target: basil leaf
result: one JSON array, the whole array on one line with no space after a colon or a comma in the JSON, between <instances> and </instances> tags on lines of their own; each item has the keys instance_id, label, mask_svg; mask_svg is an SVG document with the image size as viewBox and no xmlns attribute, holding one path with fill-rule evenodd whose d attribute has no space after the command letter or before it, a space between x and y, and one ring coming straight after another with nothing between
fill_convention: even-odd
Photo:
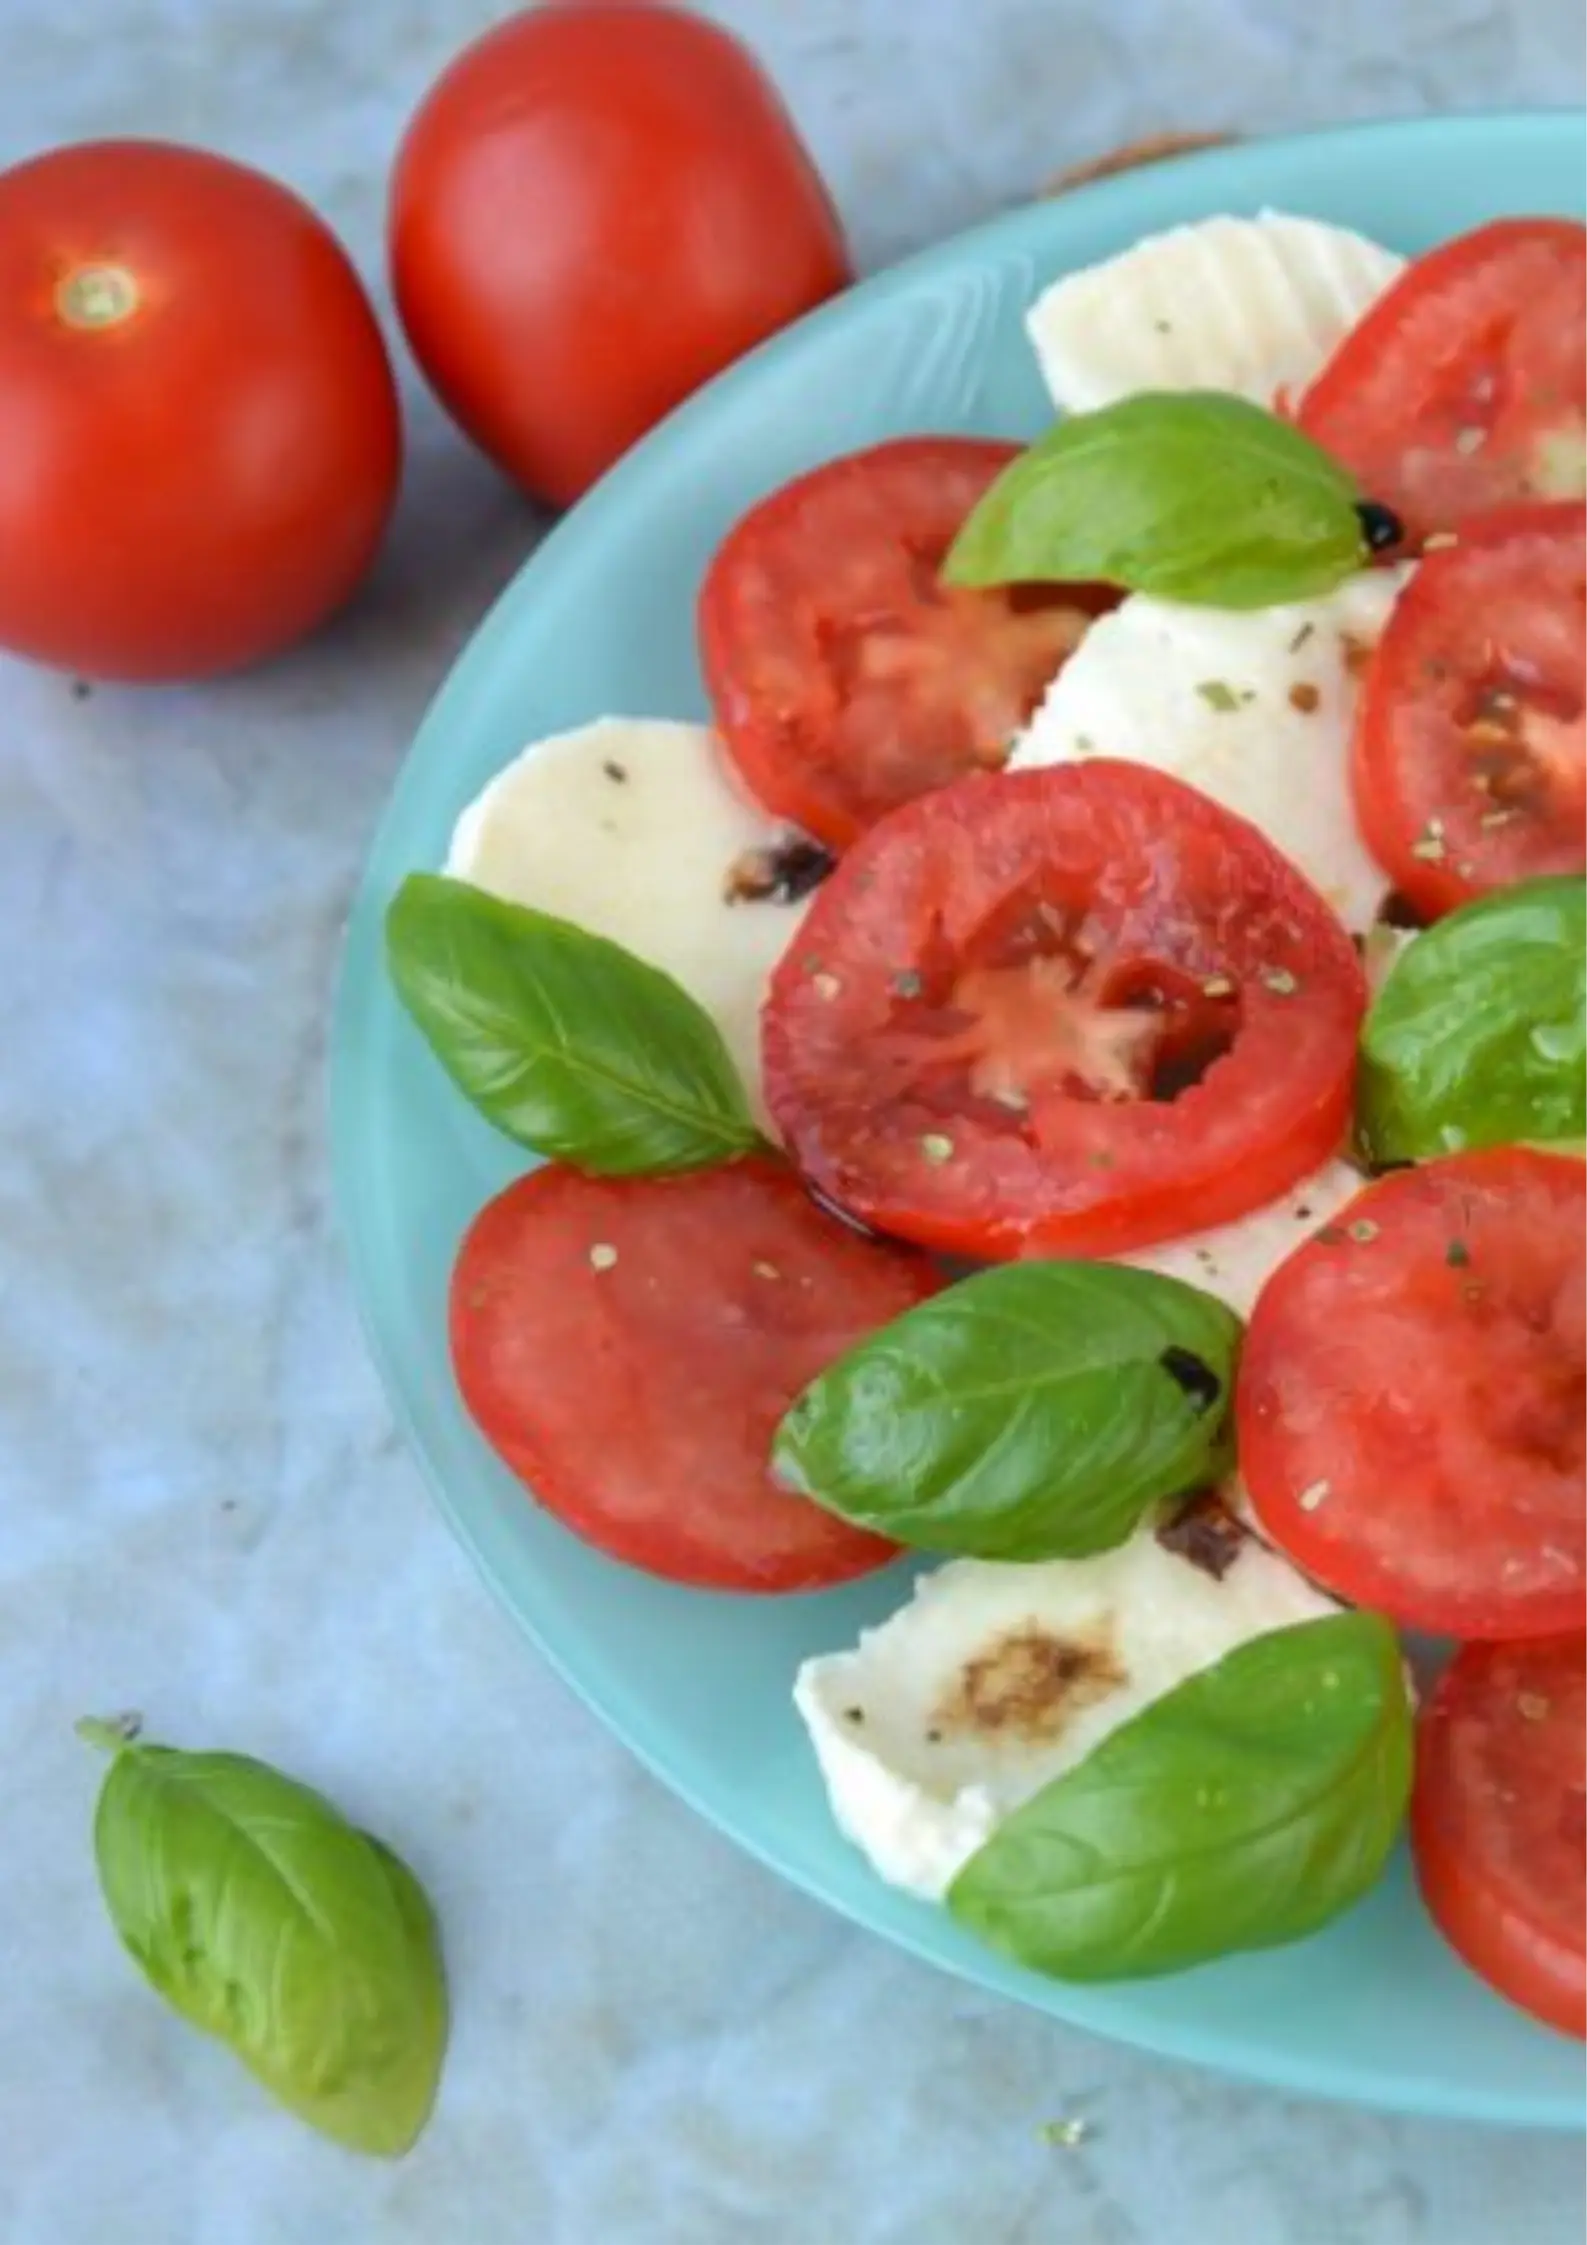
<instances>
[{"instance_id":1,"label":"basil leaf","mask_svg":"<svg viewBox=\"0 0 1587 2245\"><path fill-rule=\"evenodd\" d=\"M1252 1639L1156 1700L1010 1816L958 1874L946 1897L954 1918L998 1948L1041 1971L1070 1980L1116 1979L1174 1971L1238 1950L1278 1945L1310 1934L1357 1900L1377 1880L1401 1826L1412 1774L1412 1722L1396 1637L1386 1621L1365 1612L1299 1623Z\"/></svg>"},{"instance_id":2,"label":"basil leaf","mask_svg":"<svg viewBox=\"0 0 1587 2245\"><path fill-rule=\"evenodd\" d=\"M917 1306L845 1355L798 1397L778 1428L771 1461L779 1479L842 1517L917 1548L996 1559L1080 1558L1121 1544L1153 1503L1217 1481L1233 1462L1227 1414L1241 1323L1222 1303L1172 1278L1102 1263L1032 1262L983 1271Z\"/></svg>"},{"instance_id":3,"label":"basil leaf","mask_svg":"<svg viewBox=\"0 0 1587 2245\"><path fill-rule=\"evenodd\" d=\"M691 1170L731 1160L761 1143L724 1042L714 1023L672 979L605 938L445 876L414 874L406 879L387 912L388 965L402 1000L453 1081L478 1110L508 1137L596 1174L629 1175Z\"/></svg>"},{"instance_id":4,"label":"basil leaf","mask_svg":"<svg viewBox=\"0 0 1587 2245\"><path fill-rule=\"evenodd\" d=\"M296 2115L349 2149L392 2158L411 2148L431 2110L447 2036L447 1998L436 1927L428 1902L410 1871L384 1845L354 1828L322 1796L247 1756L188 1752L130 1741L107 1724L85 1723L81 1734L115 1753L96 1811L95 1846L103 1894L117 1933L152 1985L183 2017L226 2043L261 2083Z\"/></svg>"},{"instance_id":5,"label":"basil leaf","mask_svg":"<svg viewBox=\"0 0 1587 2245\"><path fill-rule=\"evenodd\" d=\"M1002 472L963 524L943 567L948 583L974 587L1045 581L1100 581L1168 598L1234 609L1258 608L1327 592L1364 564L1369 554L1354 483L1345 470L1289 423L1231 394L1141 393L1099 410L1066 418Z\"/></svg>"},{"instance_id":6,"label":"basil leaf","mask_svg":"<svg viewBox=\"0 0 1587 2245\"><path fill-rule=\"evenodd\" d=\"M1548 877L1504 889L1457 910L1418 936L1397 961L1363 1024L1357 1087L1357 1127L1363 1151L1376 1163L1412 1161L1460 1150L1523 1141L1574 1141L1587 1132L1587 883L1573 877Z\"/></svg>"}]
</instances>

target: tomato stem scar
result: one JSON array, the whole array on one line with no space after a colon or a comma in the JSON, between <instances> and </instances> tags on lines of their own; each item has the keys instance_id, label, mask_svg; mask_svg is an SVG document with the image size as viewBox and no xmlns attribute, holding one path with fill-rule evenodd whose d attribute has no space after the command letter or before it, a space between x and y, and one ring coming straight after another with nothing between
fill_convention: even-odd
<instances>
[{"instance_id":1,"label":"tomato stem scar","mask_svg":"<svg viewBox=\"0 0 1587 2245\"><path fill-rule=\"evenodd\" d=\"M61 278L54 293L57 313L65 324L76 329L97 330L121 324L141 307L141 294L134 276L123 267L109 264L92 264L75 268Z\"/></svg>"}]
</instances>

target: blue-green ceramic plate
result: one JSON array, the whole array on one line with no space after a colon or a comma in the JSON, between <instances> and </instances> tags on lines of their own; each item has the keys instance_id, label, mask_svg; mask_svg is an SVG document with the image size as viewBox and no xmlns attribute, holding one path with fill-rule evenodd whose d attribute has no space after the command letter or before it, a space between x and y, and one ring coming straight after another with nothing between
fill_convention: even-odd
<instances>
[{"instance_id":1,"label":"blue-green ceramic plate","mask_svg":"<svg viewBox=\"0 0 1587 2245\"><path fill-rule=\"evenodd\" d=\"M449 1379L444 1313L448 1265L467 1220L524 1164L469 1113L405 1023L382 972L381 912L406 870L439 864L460 807L524 741L602 713L703 714L692 624L695 589L714 545L750 501L793 474L849 449L906 432L947 430L1029 437L1047 417L1020 316L1041 285L1174 222L1271 205L1353 226L1410 253L1498 214L1580 210L1584 168L1582 120L1560 114L1396 123L1216 150L1119 177L1009 215L864 284L734 368L638 447L535 553L463 654L414 743L375 841L350 926L334 1034L333 1131L337 1190L361 1309L393 1403L439 1501L495 1592L602 1718L679 1794L765 1862L864 1926L969 1979L1107 2036L1275 2085L1419 2112L1560 2128L1580 2123L1581 2051L1502 2004L1445 1951L1420 1910L1403 1860L1365 1905L1307 1944L1141 1984L1079 1988L1048 1983L982 1951L937 1911L886 1889L835 1832L788 1695L801 1656L846 1642L901 1598L905 1569L830 1593L759 1602L668 1587L600 1558L539 1512L470 1427Z\"/></svg>"}]
</instances>

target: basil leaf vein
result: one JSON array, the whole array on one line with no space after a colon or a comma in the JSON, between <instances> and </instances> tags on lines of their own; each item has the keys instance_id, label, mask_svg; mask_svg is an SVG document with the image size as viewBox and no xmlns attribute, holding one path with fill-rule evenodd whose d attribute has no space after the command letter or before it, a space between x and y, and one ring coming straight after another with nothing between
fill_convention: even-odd
<instances>
[{"instance_id":1,"label":"basil leaf vein","mask_svg":"<svg viewBox=\"0 0 1587 2245\"><path fill-rule=\"evenodd\" d=\"M1041 1971L1070 1980L1102 1980L1175 1971L1234 1951L1278 1945L1312 1933L1359 1899L1378 1878L1403 1823L1412 1771L1412 1718L1395 1632L1378 1616L1353 1612L1292 1625L1250 1640L1153 1702L1005 1820L958 1874L946 1899L955 1918L994 1946Z\"/></svg>"},{"instance_id":2,"label":"basil leaf vein","mask_svg":"<svg viewBox=\"0 0 1587 2245\"><path fill-rule=\"evenodd\" d=\"M387 1846L351 1826L324 1797L250 1757L135 1743L102 1724L87 1723L81 1733L116 1756L100 1791L93 1833L105 1904L119 1937L150 1983L184 2018L227 2044L261 2084L298 2117L351 2150L398 2157L419 2137L433 2103L449 2027L445 1979L434 1915L416 1878Z\"/></svg>"},{"instance_id":3,"label":"basil leaf vein","mask_svg":"<svg viewBox=\"0 0 1587 2245\"><path fill-rule=\"evenodd\" d=\"M387 912L388 967L404 1004L456 1086L493 1125L514 1140L593 1172L614 1175L654 1174L699 1168L734 1159L762 1143L723 1040L709 1016L671 978L601 936L444 876L414 873L403 883Z\"/></svg>"},{"instance_id":4,"label":"basil leaf vein","mask_svg":"<svg viewBox=\"0 0 1587 2245\"><path fill-rule=\"evenodd\" d=\"M919 1305L842 1357L796 1399L774 1437L772 1467L783 1482L845 1518L918 1548L997 1559L1084 1557L1122 1543L1152 1505L1219 1480L1231 1461L1228 1410L1241 1326L1224 1304L1180 1281L1120 1266L1054 1261L1013 1265L977 1274Z\"/></svg>"},{"instance_id":5,"label":"basil leaf vein","mask_svg":"<svg viewBox=\"0 0 1587 2245\"><path fill-rule=\"evenodd\" d=\"M1001 473L963 524L943 567L948 582L977 588L1019 582L1101 581L1163 597L1238 609L1277 604L1329 591L1369 557L1354 483L1346 471L1294 427L1246 400L1220 393L1141 393L1094 412L1066 417Z\"/></svg>"}]
</instances>

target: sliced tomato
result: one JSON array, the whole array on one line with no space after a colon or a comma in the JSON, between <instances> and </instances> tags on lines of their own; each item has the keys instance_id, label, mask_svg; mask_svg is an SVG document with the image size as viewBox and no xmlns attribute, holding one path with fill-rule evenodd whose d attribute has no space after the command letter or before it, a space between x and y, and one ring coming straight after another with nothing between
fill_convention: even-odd
<instances>
[{"instance_id":1,"label":"sliced tomato","mask_svg":"<svg viewBox=\"0 0 1587 2245\"><path fill-rule=\"evenodd\" d=\"M773 1115L801 1166L828 1196L879 1228L945 1251L1002 1258L1024 1253L1110 1254L1232 1219L1267 1201L1328 1157L1345 1127L1365 984L1345 929L1293 867L1255 829L1180 782L1143 766L1100 759L966 780L897 811L838 863L774 977L763 1018L764 1077Z\"/></svg>"},{"instance_id":2,"label":"sliced tomato","mask_svg":"<svg viewBox=\"0 0 1587 2245\"><path fill-rule=\"evenodd\" d=\"M1502 1641L1581 1627L1587 1562L1583 1477L1587 1377L1583 1293L1587 1171L1580 1162L1515 1147L1461 1155L1392 1174L1368 1187L1275 1271L1254 1305L1235 1394L1240 1468L1259 1522L1278 1545L1327 1588L1412 1628Z\"/></svg>"},{"instance_id":3,"label":"sliced tomato","mask_svg":"<svg viewBox=\"0 0 1587 2245\"><path fill-rule=\"evenodd\" d=\"M792 1591L833 1583L876 1569L895 1548L777 1486L766 1470L772 1431L799 1391L852 1345L937 1289L942 1280L925 1259L868 1239L819 1211L787 1168L759 1160L680 1177L601 1180L553 1164L517 1181L486 1207L466 1236L451 1280L450 1333L454 1374L466 1406L490 1444L544 1505L577 1534L618 1559L677 1582L750 1591Z\"/></svg>"},{"instance_id":4,"label":"sliced tomato","mask_svg":"<svg viewBox=\"0 0 1587 2245\"><path fill-rule=\"evenodd\" d=\"M840 848L897 805L975 769L1002 765L1013 737L1085 630L1094 603L1047 586L985 592L947 588L938 581L941 562L967 514L1019 447L956 437L902 439L828 464L775 492L746 515L717 552L701 590L699 617L702 663L720 735L750 791L768 809Z\"/></svg>"},{"instance_id":5,"label":"sliced tomato","mask_svg":"<svg viewBox=\"0 0 1587 2245\"><path fill-rule=\"evenodd\" d=\"M1575 1633L1519 1645L1472 1644L1461 1650L1443 1676L1419 1721L1410 1833L1417 1876L1429 1910L1446 1938L1470 1967L1508 1999L1562 2032L1587 2037L1587 1837L1584 1761L1587 1738L1587 1644Z\"/></svg>"},{"instance_id":6,"label":"sliced tomato","mask_svg":"<svg viewBox=\"0 0 1587 2245\"><path fill-rule=\"evenodd\" d=\"M1587 727L1584 723L1584 666L1587 662L1587 508L1556 505L1504 510L1475 525L1455 546L1428 554L1398 601L1369 666L1359 706L1352 775L1357 814L1366 841L1404 895L1430 918L1490 889L1538 874L1580 872L1587 864Z\"/></svg>"},{"instance_id":7,"label":"sliced tomato","mask_svg":"<svg viewBox=\"0 0 1587 2245\"><path fill-rule=\"evenodd\" d=\"M1523 500L1580 498L1587 490L1587 232L1572 221L1549 218L1498 221L1447 244L1408 266L1347 337L1299 405L1300 427L1354 471L1364 493L1397 513L1413 542L1464 526L1489 509Z\"/></svg>"}]
</instances>

